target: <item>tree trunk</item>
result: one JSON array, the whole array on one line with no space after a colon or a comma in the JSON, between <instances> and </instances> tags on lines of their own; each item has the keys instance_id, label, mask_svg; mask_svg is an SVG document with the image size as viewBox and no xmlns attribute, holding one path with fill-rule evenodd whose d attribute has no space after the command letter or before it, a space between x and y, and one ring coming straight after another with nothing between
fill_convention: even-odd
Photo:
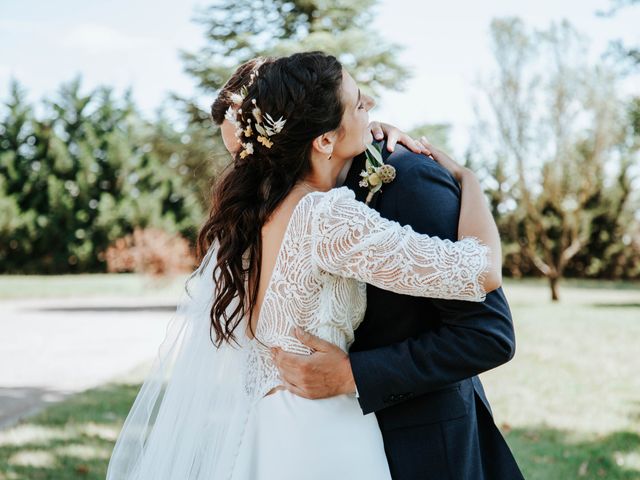
<instances>
[{"instance_id":1,"label":"tree trunk","mask_svg":"<svg viewBox=\"0 0 640 480\"><path fill-rule=\"evenodd\" d=\"M551 290L551 297L552 301L556 302L559 301L558 278L559 277L554 276L550 276L549 279L549 283Z\"/></svg>"}]
</instances>

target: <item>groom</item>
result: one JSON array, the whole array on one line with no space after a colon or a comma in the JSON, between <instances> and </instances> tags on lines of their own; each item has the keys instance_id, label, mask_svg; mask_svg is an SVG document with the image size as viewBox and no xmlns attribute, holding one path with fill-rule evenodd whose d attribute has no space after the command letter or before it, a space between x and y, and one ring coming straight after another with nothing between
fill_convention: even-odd
<instances>
[{"instance_id":1,"label":"groom","mask_svg":"<svg viewBox=\"0 0 640 480\"><path fill-rule=\"evenodd\" d=\"M355 342L347 355L336 346L304 332L298 332L298 339L316 351L308 358L278 350L275 356L282 378L301 389L304 397L317 398L356 392L363 414L375 412L382 432L387 456L393 478L399 480L427 479L440 480L515 480L523 477L511 452L493 420L489 403L477 375L509 361L514 356L515 340L510 310L502 289L489 293L484 303L421 298L397 294L368 285L366 317L355 333ZM461 191L457 182L445 169L425 155L413 153L398 144L393 153L383 149L384 162L396 167L397 178L374 196L370 204L384 217L412 227L416 232L456 240ZM353 160L345 182L362 202L369 190L358 185L366 157L362 155Z\"/></svg>"},{"instance_id":2,"label":"groom","mask_svg":"<svg viewBox=\"0 0 640 480\"><path fill-rule=\"evenodd\" d=\"M477 375L509 361L515 352L515 340L510 310L502 289L489 293L484 303L428 299L395 294L369 285L367 289L367 311L349 353L306 332L297 332L299 339L315 351L310 357L274 350L274 358L283 379L297 387L297 393L309 398L322 398L355 392L364 414L375 412L381 429L391 473L395 480L431 479L436 480L515 480L523 477L506 443L493 421L489 404ZM384 147L385 162L396 167L397 178L374 196L370 204L384 217L412 227L416 232L456 240L461 190L454 178L433 160L398 146L392 154ZM221 92L212 107L213 120L225 130L224 113L229 106L228 94L237 90L248 81L247 74L252 69L245 66L239 68ZM362 155L353 160L344 184L353 190L361 201L365 200L369 190L358 185L366 157Z\"/></svg>"}]
</instances>

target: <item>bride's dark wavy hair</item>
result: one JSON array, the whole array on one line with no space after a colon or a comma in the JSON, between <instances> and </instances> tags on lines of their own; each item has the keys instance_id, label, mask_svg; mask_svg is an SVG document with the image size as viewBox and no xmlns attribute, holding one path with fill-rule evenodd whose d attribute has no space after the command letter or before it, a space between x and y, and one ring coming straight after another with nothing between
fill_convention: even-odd
<instances>
[{"instance_id":1,"label":"bride's dark wavy hair","mask_svg":"<svg viewBox=\"0 0 640 480\"><path fill-rule=\"evenodd\" d=\"M242 137L242 141L253 143L253 153L241 159L240 152L235 154L233 162L214 187L209 217L199 233L197 244L198 257L202 260L212 243L218 243L218 253L214 273L217 294L210 311L211 326L215 345L235 341L234 332L245 314L250 315L256 303L261 269L262 227L300 178L310 171L311 144L314 138L339 128L344 110L341 94L342 66L335 57L319 52L305 52L278 59L261 65L240 107L238 118L243 129L247 126L253 108L259 107L263 115L267 113L275 120L283 116L286 122L281 132L271 137L273 144L270 149L257 141L254 121L252 137ZM228 313L230 307L237 298L237 305Z\"/></svg>"}]
</instances>

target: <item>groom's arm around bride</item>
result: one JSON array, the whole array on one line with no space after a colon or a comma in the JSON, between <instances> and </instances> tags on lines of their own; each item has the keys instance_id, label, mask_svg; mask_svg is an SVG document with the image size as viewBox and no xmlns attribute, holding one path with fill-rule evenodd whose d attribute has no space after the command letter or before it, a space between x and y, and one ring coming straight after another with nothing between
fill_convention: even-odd
<instances>
[{"instance_id":1,"label":"groom's arm around bride","mask_svg":"<svg viewBox=\"0 0 640 480\"><path fill-rule=\"evenodd\" d=\"M523 478L513 456L493 421L489 404L477 375L510 361L515 351L515 339L510 310L502 289L489 293L484 303L427 299L400 295L367 286L367 311L348 356L336 347L302 332L301 338L318 352L305 360L278 350L276 357L283 379L294 386L297 393L314 399L356 391L364 414L376 412L392 474L395 479L479 479L494 480ZM371 205L384 217L412 227L415 231L456 241L461 194L459 185L450 173L428 157L413 153L400 146L391 154L383 148L384 161L396 167L398 177L373 198ZM364 156L355 158L345 183L363 201L368 192L357 185L364 161Z\"/></svg>"}]
</instances>

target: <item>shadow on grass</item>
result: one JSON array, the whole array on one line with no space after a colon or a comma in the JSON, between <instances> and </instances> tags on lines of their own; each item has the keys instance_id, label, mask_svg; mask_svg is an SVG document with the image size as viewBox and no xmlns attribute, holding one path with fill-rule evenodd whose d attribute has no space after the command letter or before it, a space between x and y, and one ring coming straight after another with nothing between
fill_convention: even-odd
<instances>
[{"instance_id":1,"label":"shadow on grass","mask_svg":"<svg viewBox=\"0 0 640 480\"><path fill-rule=\"evenodd\" d=\"M622 431L600 436L580 437L573 433L544 427L516 429L508 431L505 436L516 457L526 480L560 480L577 479L640 480L640 435L635 432Z\"/></svg>"},{"instance_id":2,"label":"shadow on grass","mask_svg":"<svg viewBox=\"0 0 640 480\"><path fill-rule=\"evenodd\" d=\"M8 479L23 480L66 480L75 479L104 480L106 473L106 467L117 435L139 389L139 385L123 385L119 384L106 386L78 394L59 404L54 405L33 417L24 420L9 430L0 432L0 480Z\"/></svg>"},{"instance_id":3,"label":"shadow on grass","mask_svg":"<svg viewBox=\"0 0 640 480\"><path fill-rule=\"evenodd\" d=\"M66 397L65 393L46 388L36 387L0 387L0 429L6 428L17 422L15 419L24 417L44 408L47 404L61 401Z\"/></svg>"}]
</instances>

